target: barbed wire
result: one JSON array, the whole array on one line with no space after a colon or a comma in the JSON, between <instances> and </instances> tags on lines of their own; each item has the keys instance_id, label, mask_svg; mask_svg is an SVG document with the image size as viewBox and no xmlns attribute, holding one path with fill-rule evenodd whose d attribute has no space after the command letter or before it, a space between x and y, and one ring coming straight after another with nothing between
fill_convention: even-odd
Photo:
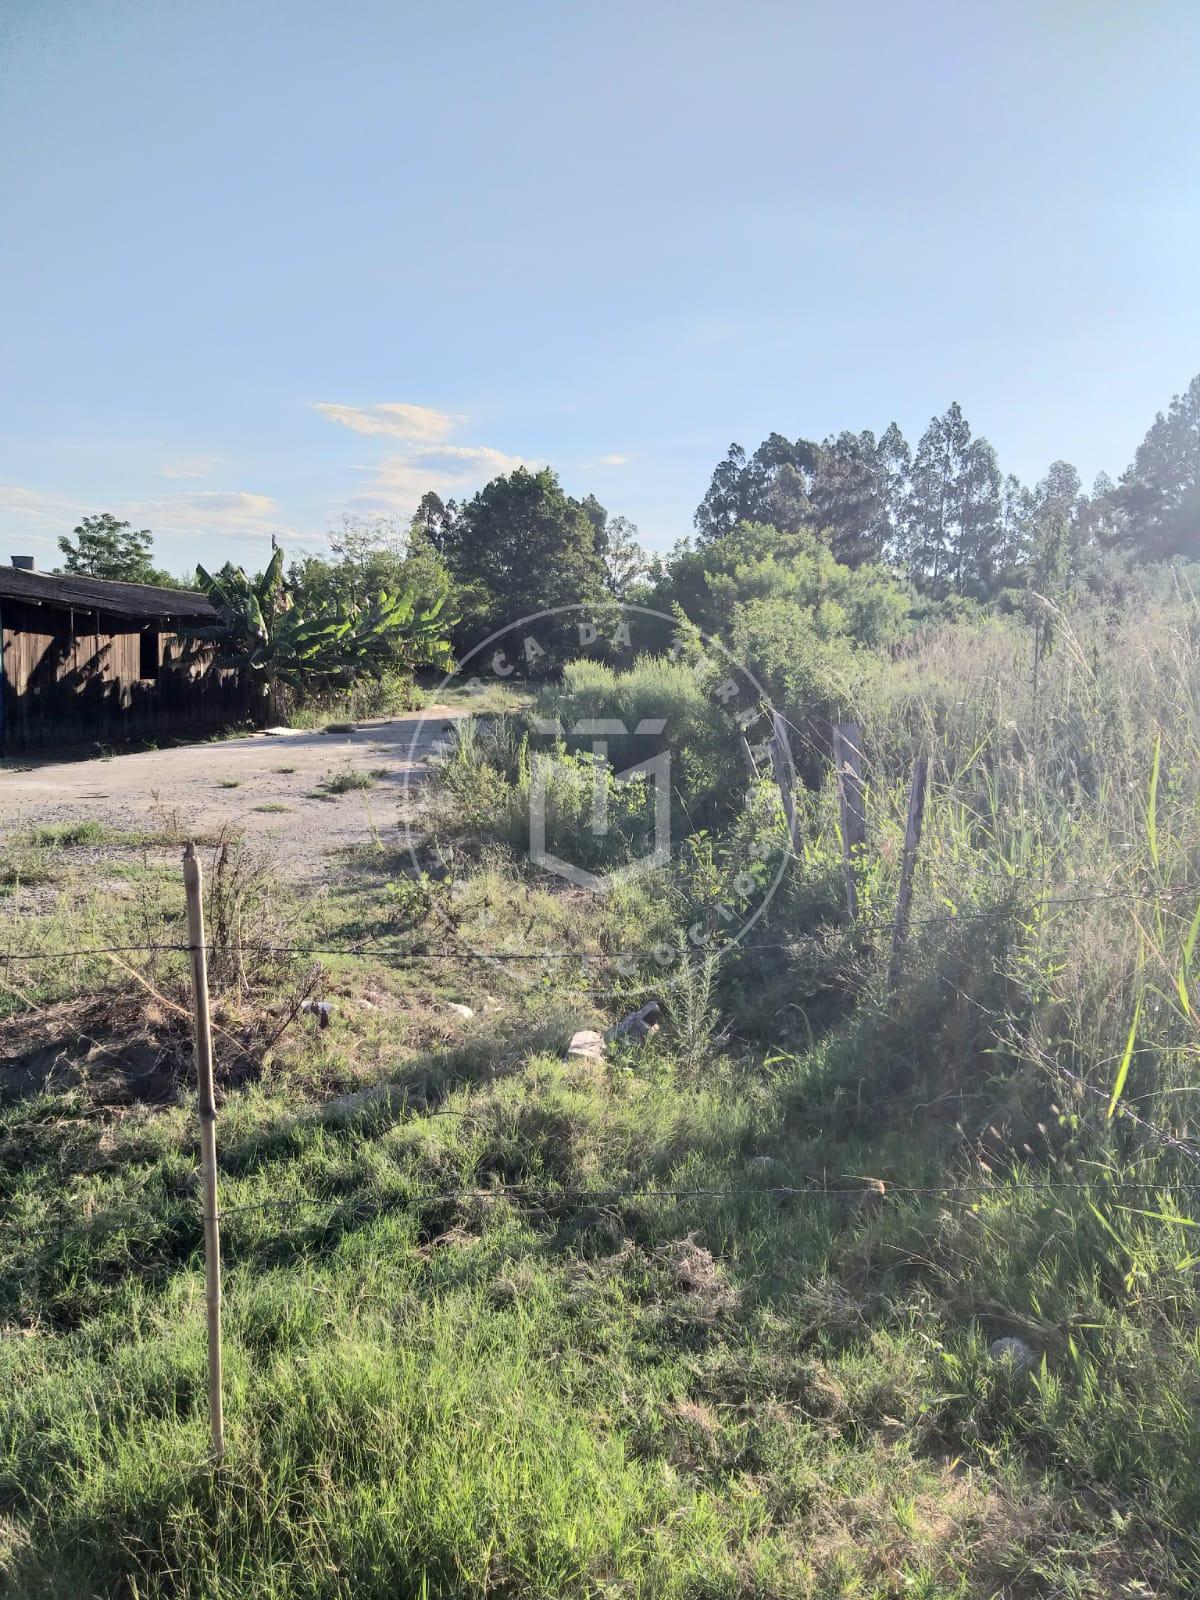
<instances>
[{"instance_id":1,"label":"barbed wire","mask_svg":"<svg viewBox=\"0 0 1200 1600\"><path fill-rule=\"evenodd\" d=\"M450 949L395 950L370 939L346 943L293 945L243 940L231 947L208 941L202 948L209 953L235 949L242 954L269 955L376 957L394 961L459 960L471 957L503 962L576 961L609 964L630 960L630 952L614 953L542 948L528 951L478 950L465 943ZM907 927L953 925L1004 920L1026 910L1121 902L1136 904L1173 901L1176 897L1200 895L1200 883L1187 883L1140 891L1116 890L1074 895L1044 895L1012 905L969 911L915 915L907 920ZM186 954L199 947L175 941L147 942L116 945L75 947L64 950L0 951L0 965L71 959L112 954ZM718 952L786 950L817 936L818 930L809 930L786 939L745 944L732 940ZM827 931L845 934L873 931L894 931L900 922L894 917L881 918L857 917L852 923L832 924Z\"/></svg>"},{"instance_id":2,"label":"barbed wire","mask_svg":"<svg viewBox=\"0 0 1200 1600\"><path fill-rule=\"evenodd\" d=\"M340 1204L335 1197L315 1195L221 1207L214 1218L218 1223L246 1215L287 1212L316 1207L333 1207L332 1214L323 1220L328 1223L363 1212L366 1223L398 1211L455 1203L512 1200L549 1208L586 1209L592 1206L613 1206L633 1201L677 1203L703 1199L757 1199L842 1201L935 1199L972 1209L988 1203L1015 1203L1031 1195L1087 1193L1097 1198L1138 1191L1172 1195L1200 1195L1200 1183L1170 1183L1157 1179L1118 1179L1102 1173L1093 1181L1016 1179L1007 1185L991 1184L985 1179L970 1184L932 1185L903 1184L876 1177L864 1177L853 1185L732 1185L590 1189L585 1187L554 1188L515 1184L431 1190ZM92 1220L88 1217L67 1217L57 1225L25 1230L18 1219L9 1219L22 1244L35 1240L60 1239L69 1229ZM130 1218L110 1219L99 1231L114 1234L128 1229ZM203 1222L214 1220L198 1211L185 1220ZM168 1226L178 1226L185 1218L164 1219ZM1193 1220L1180 1217L1182 1225Z\"/></svg>"}]
</instances>

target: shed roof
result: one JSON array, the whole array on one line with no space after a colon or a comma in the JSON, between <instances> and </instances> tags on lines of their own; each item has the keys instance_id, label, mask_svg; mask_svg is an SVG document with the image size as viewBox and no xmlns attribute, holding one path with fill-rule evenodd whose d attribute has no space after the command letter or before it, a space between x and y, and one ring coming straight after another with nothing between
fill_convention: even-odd
<instances>
[{"instance_id":1,"label":"shed roof","mask_svg":"<svg viewBox=\"0 0 1200 1600\"><path fill-rule=\"evenodd\" d=\"M130 618L147 619L210 619L216 616L215 609L206 597L198 593L81 576L49 574L0 565L0 601L5 597L63 608L107 612Z\"/></svg>"}]
</instances>

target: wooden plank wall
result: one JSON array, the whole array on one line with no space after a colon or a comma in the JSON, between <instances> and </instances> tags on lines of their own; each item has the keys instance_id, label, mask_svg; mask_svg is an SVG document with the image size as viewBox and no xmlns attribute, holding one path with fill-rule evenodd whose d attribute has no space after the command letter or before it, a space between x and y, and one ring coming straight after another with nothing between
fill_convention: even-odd
<instances>
[{"instance_id":1,"label":"wooden plank wall","mask_svg":"<svg viewBox=\"0 0 1200 1600\"><path fill-rule=\"evenodd\" d=\"M175 731L200 730L245 718L248 698L236 672L210 667L208 653L170 633L158 634L161 665L156 679L141 679L141 633L129 621L0 599L0 746L7 753L24 748L81 742L116 742Z\"/></svg>"}]
</instances>

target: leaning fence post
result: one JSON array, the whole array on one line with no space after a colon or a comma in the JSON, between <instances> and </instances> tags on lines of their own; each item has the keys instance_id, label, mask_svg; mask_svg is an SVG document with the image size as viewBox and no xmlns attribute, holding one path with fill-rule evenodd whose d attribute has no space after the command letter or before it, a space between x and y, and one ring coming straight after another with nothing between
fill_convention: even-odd
<instances>
[{"instance_id":1,"label":"leaning fence post","mask_svg":"<svg viewBox=\"0 0 1200 1600\"><path fill-rule=\"evenodd\" d=\"M910 794L899 890L888 979L889 992L894 991L898 983L907 936L915 861L921 835L928 771L928 756L919 756L914 766Z\"/></svg>"},{"instance_id":2,"label":"leaning fence post","mask_svg":"<svg viewBox=\"0 0 1200 1600\"><path fill-rule=\"evenodd\" d=\"M786 723L779 711L771 711L772 737L770 743L770 755L774 774L780 793L788 829L789 849L795 851L796 823L794 792L796 777Z\"/></svg>"},{"instance_id":3,"label":"leaning fence post","mask_svg":"<svg viewBox=\"0 0 1200 1600\"><path fill-rule=\"evenodd\" d=\"M865 844L866 828L861 761L861 730L856 723L838 723L833 727L833 751L838 784L844 872L848 913L852 922L857 915L857 895L854 871L854 851Z\"/></svg>"},{"instance_id":4,"label":"leaning fence post","mask_svg":"<svg viewBox=\"0 0 1200 1600\"><path fill-rule=\"evenodd\" d=\"M205 1246L206 1302L209 1368L209 1404L213 1455L218 1463L224 1456L221 1327L221 1285L212 1039L209 1005L201 866L192 842L184 852L183 869L187 910L188 940L193 990Z\"/></svg>"}]
</instances>

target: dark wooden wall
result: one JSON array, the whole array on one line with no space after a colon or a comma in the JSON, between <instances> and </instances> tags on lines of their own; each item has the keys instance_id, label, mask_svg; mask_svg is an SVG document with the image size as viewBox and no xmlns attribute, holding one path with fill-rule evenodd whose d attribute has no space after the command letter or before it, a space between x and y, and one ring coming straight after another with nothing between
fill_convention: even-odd
<instances>
[{"instance_id":1,"label":"dark wooden wall","mask_svg":"<svg viewBox=\"0 0 1200 1600\"><path fill-rule=\"evenodd\" d=\"M236 672L212 667L205 652L152 622L145 626L132 620L0 598L0 750L5 753L36 746L143 738L173 731L202 730L245 718L248 698ZM145 649L160 662L156 678L142 678L144 630L155 640Z\"/></svg>"}]
</instances>

